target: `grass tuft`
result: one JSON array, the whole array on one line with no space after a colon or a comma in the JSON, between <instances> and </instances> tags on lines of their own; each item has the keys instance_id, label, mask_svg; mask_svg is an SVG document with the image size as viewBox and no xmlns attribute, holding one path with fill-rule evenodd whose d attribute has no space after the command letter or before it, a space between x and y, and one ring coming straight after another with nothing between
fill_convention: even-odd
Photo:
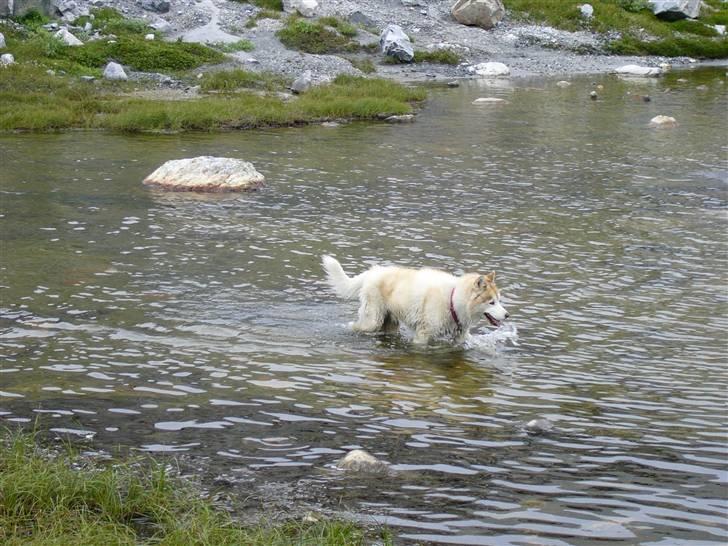
<instances>
[{"instance_id":1,"label":"grass tuft","mask_svg":"<svg viewBox=\"0 0 728 546\"><path fill-rule=\"evenodd\" d=\"M212 44L214 48L225 53L231 53L239 51L244 51L248 52L254 50L254 44L249 40L245 39L241 39L236 42L223 42Z\"/></svg>"},{"instance_id":2,"label":"grass tuft","mask_svg":"<svg viewBox=\"0 0 728 546\"><path fill-rule=\"evenodd\" d=\"M154 544L179 545L232 545L271 546L297 544L302 546L335 545L361 545L371 537L391 545L392 539L388 530L380 530L372 537L361 527L347 521L324 520L314 523L293 522L245 527L235 522L225 513L218 511L188 483L171 477L163 465L152 461L108 462L100 466L71 453L50 452L39 448L34 435L5 433L0 442L0 543L7 546L35 545L102 544L150 546Z\"/></svg>"},{"instance_id":3,"label":"grass tuft","mask_svg":"<svg viewBox=\"0 0 728 546\"><path fill-rule=\"evenodd\" d=\"M201 89L204 91L216 91L231 92L242 88L247 89L262 89L270 91L285 89L290 83L286 78L270 73L258 73L241 69L233 69L235 70L213 72L205 74L201 82Z\"/></svg>"},{"instance_id":4,"label":"grass tuft","mask_svg":"<svg viewBox=\"0 0 728 546\"><path fill-rule=\"evenodd\" d=\"M284 28L277 32L277 36L286 47L308 53L317 54L334 53L347 51L352 52L359 49L358 44L350 41L348 37L320 22L313 22L297 17L289 17Z\"/></svg>"}]
</instances>

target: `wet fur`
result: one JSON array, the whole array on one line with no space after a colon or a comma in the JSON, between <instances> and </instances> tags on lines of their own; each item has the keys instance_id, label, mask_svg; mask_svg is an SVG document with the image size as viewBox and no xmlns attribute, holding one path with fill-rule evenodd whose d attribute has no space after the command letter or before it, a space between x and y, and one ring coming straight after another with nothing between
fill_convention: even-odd
<instances>
[{"instance_id":1,"label":"wet fur","mask_svg":"<svg viewBox=\"0 0 728 546\"><path fill-rule=\"evenodd\" d=\"M497 322L508 318L508 313L500 304L500 295L495 282L495 272L485 275L472 273L457 277L440 270L425 268L418 270L394 266L387 267L375 266L357 276L349 277L336 259L330 256L324 256L322 262L329 284L339 296L345 299L360 299L358 319L353 325L353 330L360 332L397 332L401 323L415 331L415 343L426 344L434 337L451 335L457 343L466 340L471 326L487 313ZM452 316L450 308L451 293L454 309L460 323L460 329Z\"/></svg>"}]
</instances>

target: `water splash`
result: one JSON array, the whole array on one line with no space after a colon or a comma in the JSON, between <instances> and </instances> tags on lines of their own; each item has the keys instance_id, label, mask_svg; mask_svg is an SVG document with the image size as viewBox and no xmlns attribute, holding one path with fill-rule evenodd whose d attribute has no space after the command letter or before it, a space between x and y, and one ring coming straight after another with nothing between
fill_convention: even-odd
<instances>
[{"instance_id":1,"label":"water splash","mask_svg":"<svg viewBox=\"0 0 728 546\"><path fill-rule=\"evenodd\" d=\"M468 337L464 344L465 349L473 349L482 350L490 353L495 354L500 346L506 345L509 342L516 346L518 345L518 331L516 325L512 322L504 322L501 326L494 330L481 334L474 334Z\"/></svg>"}]
</instances>

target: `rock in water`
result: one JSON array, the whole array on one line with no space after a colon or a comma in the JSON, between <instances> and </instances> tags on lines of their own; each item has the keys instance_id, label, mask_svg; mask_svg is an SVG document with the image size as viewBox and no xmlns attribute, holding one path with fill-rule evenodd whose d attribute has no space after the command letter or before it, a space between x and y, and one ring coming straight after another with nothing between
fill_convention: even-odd
<instances>
[{"instance_id":1,"label":"rock in water","mask_svg":"<svg viewBox=\"0 0 728 546\"><path fill-rule=\"evenodd\" d=\"M648 0L648 5L656 16L660 18L672 21L687 18L698 18L700 11L701 0Z\"/></svg>"},{"instance_id":2,"label":"rock in water","mask_svg":"<svg viewBox=\"0 0 728 546\"><path fill-rule=\"evenodd\" d=\"M653 128L672 128L678 126L676 119L672 117L663 115L659 115L654 117L650 121L649 126Z\"/></svg>"},{"instance_id":3,"label":"rock in water","mask_svg":"<svg viewBox=\"0 0 728 546\"><path fill-rule=\"evenodd\" d=\"M616 74L630 76L641 76L643 77L648 76L659 76L662 71L659 67L651 67L636 65L624 65L614 70Z\"/></svg>"},{"instance_id":4,"label":"rock in water","mask_svg":"<svg viewBox=\"0 0 728 546\"><path fill-rule=\"evenodd\" d=\"M344 457L337 462L337 467L341 469L356 472L364 472L373 473L386 472L388 468L388 464L379 460L364 450L356 449L351 451Z\"/></svg>"},{"instance_id":5,"label":"rock in water","mask_svg":"<svg viewBox=\"0 0 728 546\"><path fill-rule=\"evenodd\" d=\"M237 159L206 156L167 161L143 180L144 185L149 185L172 191L221 192L230 192L252 190L262 187L265 177L255 169L252 163Z\"/></svg>"},{"instance_id":6,"label":"rock in water","mask_svg":"<svg viewBox=\"0 0 728 546\"><path fill-rule=\"evenodd\" d=\"M82 46L84 43L72 34L66 29L62 28L54 35L57 39L61 40L65 45L72 46Z\"/></svg>"},{"instance_id":7,"label":"rock in water","mask_svg":"<svg viewBox=\"0 0 728 546\"><path fill-rule=\"evenodd\" d=\"M103 78L111 80L117 80L124 81L128 79L128 78L123 68L120 64L113 62L109 62L106 66L103 73Z\"/></svg>"},{"instance_id":8,"label":"rock in water","mask_svg":"<svg viewBox=\"0 0 728 546\"><path fill-rule=\"evenodd\" d=\"M475 65L474 69L474 73L480 76L491 77L508 76L510 73L510 69L505 64L498 62L488 62Z\"/></svg>"},{"instance_id":9,"label":"rock in water","mask_svg":"<svg viewBox=\"0 0 728 546\"><path fill-rule=\"evenodd\" d=\"M530 421L525 424L524 427L527 432L531 434L540 434L550 432L553 428L555 423L545 418L538 418Z\"/></svg>"},{"instance_id":10,"label":"rock in water","mask_svg":"<svg viewBox=\"0 0 728 546\"><path fill-rule=\"evenodd\" d=\"M472 104L477 105L500 104L508 104L507 100L501 98L491 97L485 97L481 98L478 98L473 101Z\"/></svg>"},{"instance_id":11,"label":"rock in water","mask_svg":"<svg viewBox=\"0 0 728 546\"><path fill-rule=\"evenodd\" d=\"M505 16L505 8L500 0L457 0L451 8L451 14L455 20L462 24L473 26L478 26L485 29L491 29Z\"/></svg>"},{"instance_id":12,"label":"rock in water","mask_svg":"<svg viewBox=\"0 0 728 546\"><path fill-rule=\"evenodd\" d=\"M379 42L382 51L385 55L392 56L401 61L410 62L414 59L414 51L413 46L408 36L399 25L389 24L384 30L380 36Z\"/></svg>"},{"instance_id":13,"label":"rock in water","mask_svg":"<svg viewBox=\"0 0 728 546\"><path fill-rule=\"evenodd\" d=\"M319 6L318 0L283 0L283 8L284 12L293 14L298 13L304 17L310 18L316 16Z\"/></svg>"}]
</instances>

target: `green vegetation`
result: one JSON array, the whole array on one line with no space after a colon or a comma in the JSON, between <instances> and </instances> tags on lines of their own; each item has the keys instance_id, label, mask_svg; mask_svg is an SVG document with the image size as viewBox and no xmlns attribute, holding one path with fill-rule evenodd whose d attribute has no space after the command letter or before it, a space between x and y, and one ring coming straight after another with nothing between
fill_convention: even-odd
<instances>
[{"instance_id":1,"label":"green vegetation","mask_svg":"<svg viewBox=\"0 0 728 546\"><path fill-rule=\"evenodd\" d=\"M322 25L328 26L338 31L342 35L350 38L356 36L358 32L356 27L353 25L336 17L330 16L320 18L318 22Z\"/></svg>"},{"instance_id":2,"label":"green vegetation","mask_svg":"<svg viewBox=\"0 0 728 546\"><path fill-rule=\"evenodd\" d=\"M610 44L609 48L613 53L641 55L688 56L703 58L728 58L728 38L718 36L716 30L706 25L720 24L728 20L728 5L719 0L706 0L707 5L696 22L687 20L668 22L658 18L650 11L645 0L595 0L588 2L593 6L594 14L591 19L585 19L580 15L579 5L583 4L583 0L504 0L504 5L517 18L529 21L544 22L555 27L573 31L586 29L604 33L618 31L622 36Z\"/></svg>"},{"instance_id":3,"label":"green vegetation","mask_svg":"<svg viewBox=\"0 0 728 546\"><path fill-rule=\"evenodd\" d=\"M281 546L293 544L308 546L362 545L368 539L391 544L390 532L380 529L368 536L367 531L352 523L342 521L296 522L252 527L244 527L234 522L229 515L217 510L187 482L170 477L164 466L148 461L104 462L104 466L95 465L71 453L50 453L39 448L33 435L5 433L0 444L0 542L6 546L88 544L185 546L190 545L231 546L238 545Z\"/></svg>"},{"instance_id":4,"label":"green vegetation","mask_svg":"<svg viewBox=\"0 0 728 546\"><path fill-rule=\"evenodd\" d=\"M93 11L95 17L93 24L104 32L112 32L117 37L113 40L105 39L87 42L82 46L74 47L68 46L48 32L38 26L31 25L26 32L7 30L6 35L8 48L12 50L18 63L32 62L44 67L77 75L99 75L101 69L110 59L140 71L178 71L192 69L207 63L218 63L224 59L224 53L200 44L143 39L145 34L152 31L144 22L127 20L112 8L103 8ZM37 18L33 15L30 20L36 22Z\"/></svg>"},{"instance_id":5,"label":"green vegetation","mask_svg":"<svg viewBox=\"0 0 728 546\"><path fill-rule=\"evenodd\" d=\"M335 27L325 24L320 21L313 22L297 17L289 17L284 28L277 32L277 36L286 47L314 54L320 54L342 52L353 52L359 50L359 44L351 41L348 36L338 31ZM356 29L345 23L339 21L341 27L350 32L349 26L356 34Z\"/></svg>"},{"instance_id":6,"label":"green vegetation","mask_svg":"<svg viewBox=\"0 0 728 546\"><path fill-rule=\"evenodd\" d=\"M73 128L102 128L130 132L155 131L205 131L293 125L315 122L331 118L375 119L384 114L404 114L412 111L412 103L424 100L426 92L420 88L410 88L390 81L340 76L328 85L313 88L295 100L285 101L279 97L247 93L230 93L191 100L164 101L142 99L110 93L109 90L66 78L47 75L44 69L36 66L17 64L5 68L0 83L0 130L26 130L43 131ZM220 89L228 92L239 87L273 88L281 83L260 76L258 81L242 70L206 77L203 83L207 90Z\"/></svg>"},{"instance_id":7,"label":"green vegetation","mask_svg":"<svg viewBox=\"0 0 728 546\"><path fill-rule=\"evenodd\" d=\"M269 10L278 11L283 11L283 4L282 0L249 0L249 4L250 3L258 7Z\"/></svg>"},{"instance_id":8,"label":"green vegetation","mask_svg":"<svg viewBox=\"0 0 728 546\"><path fill-rule=\"evenodd\" d=\"M222 43L224 42L213 44L214 48L225 53L231 53L239 51L244 51L248 52L253 50L254 46L252 42L246 39L242 39L236 42Z\"/></svg>"},{"instance_id":9,"label":"green vegetation","mask_svg":"<svg viewBox=\"0 0 728 546\"><path fill-rule=\"evenodd\" d=\"M369 74L376 72L376 68L374 64L371 59L365 58L348 58L349 62L356 68L360 70L362 73Z\"/></svg>"},{"instance_id":10,"label":"green vegetation","mask_svg":"<svg viewBox=\"0 0 728 546\"><path fill-rule=\"evenodd\" d=\"M289 86L291 82L284 78L275 74L269 73L258 73L240 69L234 69L235 70L213 72L205 74L201 82L201 89L204 91L217 91L230 92L242 89L262 89L270 91L283 90Z\"/></svg>"}]
</instances>

